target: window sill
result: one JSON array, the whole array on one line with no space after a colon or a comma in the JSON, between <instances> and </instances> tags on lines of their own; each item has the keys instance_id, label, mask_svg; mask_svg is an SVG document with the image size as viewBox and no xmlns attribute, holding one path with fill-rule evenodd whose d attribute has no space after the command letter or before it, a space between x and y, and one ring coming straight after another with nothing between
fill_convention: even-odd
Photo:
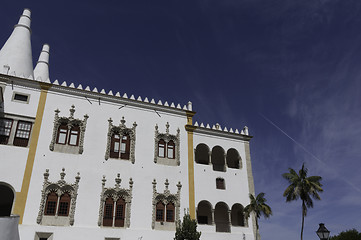
<instances>
[{"instance_id":1,"label":"window sill","mask_svg":"<svg viewBox=\"0 0 361 240\"><path fill-rule=\"evenodd\" d=\"M161 157L157 157L156 165L157 164L159 164L169 166L178 166L177 161L176 159L165 158Z\"/></svg>"},{"instance_id":2,"label":"window sill","mask_svg":"<svg viewBox=\"0 0 361 240\"><path fill-rule=\"evenodd\" d=\"M53 216L43 215L41 223L41 225L54 226L70 226L70 217L68 216Z\"/></svg>"},{"instance_id":3,"label":"window sill","mask_svg":"<svg viewBox=\"0 0 361 240\"><path fill-rule=\"evenodd\" d=\"M176 230L176 226L175 222L157 222L159 221L155 222L155 226L154 229L157 230L171 231L175 231Z\"/></svg>"},{"instance_id":4,"label":"window sill","mask_svg":"<svg viewBox=\"0 0 361 240\"><path fill-rule=\"evenodd\" d=\"M60 144L54 144L54 150L52 151L57 152L72 154L80 154L79 151L79 146L75 146Z\"/></svg>"}]
</instances>

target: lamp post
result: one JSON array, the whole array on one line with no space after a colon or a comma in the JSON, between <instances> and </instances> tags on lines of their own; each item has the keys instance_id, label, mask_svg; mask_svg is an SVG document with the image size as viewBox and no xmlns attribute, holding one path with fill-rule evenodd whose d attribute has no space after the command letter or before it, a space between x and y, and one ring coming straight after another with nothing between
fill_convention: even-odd
<instances>
[{"instance_id":1,"label":"lamp post","mask_svg":"<svg viewBox=\"0 0 361 240\"><path fill-rule=\"evenodd\" d=\"M320 239L321 240L328 240L329 238L330 232L324 225L324 223L320 223L319 226L318 231L317 229L316 233Z\"/></svg>"}]
</instances>

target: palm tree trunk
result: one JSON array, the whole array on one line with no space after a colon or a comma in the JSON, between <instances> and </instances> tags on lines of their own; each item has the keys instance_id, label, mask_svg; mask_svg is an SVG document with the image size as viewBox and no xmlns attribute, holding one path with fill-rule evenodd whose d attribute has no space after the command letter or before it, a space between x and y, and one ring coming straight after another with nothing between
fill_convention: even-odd
<instances>
[{"instance_id":1,"label":"palm tree trunk","mask_svg":"<svg viewBox=\"0 0 361 240\"><path fill-rule=\"evenodd\" d=\"M303 240L303 235L304 223L305 209L305 204L303 199L302 204L302 220L301 235L301 240Z\"/></svg>"},{"instance_id":2,"label":"palm tree trunk","mask_svg":"<svg viewBox=\"0 0 361 240\"><path fill-rule=\"evenodd\" d=\"M256 225L256 236L255 240L258 240L259 227L258 224L258 219L259 218L255 217Z\"/></svg>"}]
</instances>

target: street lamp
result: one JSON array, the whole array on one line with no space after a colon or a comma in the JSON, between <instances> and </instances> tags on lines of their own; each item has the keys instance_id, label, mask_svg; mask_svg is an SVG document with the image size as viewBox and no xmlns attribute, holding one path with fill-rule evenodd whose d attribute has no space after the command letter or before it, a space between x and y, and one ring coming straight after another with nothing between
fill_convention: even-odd
<instances>
[{"instance_id":1,"label":"street lamp","mask_svg":"<svg viewBox=\"0 0 361 240\"><path fill-rule=\"evenodd\" d=\"M316 233L320 239L321 240L328 240L329 238L330 232L324 225L324 223L320 223L319 226L318 231L317 229Z\"/></svg>"}]
</instances>

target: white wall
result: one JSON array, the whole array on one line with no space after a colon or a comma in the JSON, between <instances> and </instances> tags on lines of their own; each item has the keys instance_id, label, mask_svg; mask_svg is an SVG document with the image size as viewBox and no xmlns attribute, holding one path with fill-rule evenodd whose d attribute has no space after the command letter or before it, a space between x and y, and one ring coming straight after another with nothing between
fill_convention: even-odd
<instances>
[{"instance_id":1,"label":"white wall","mask_svg":"<svg viewBox=\"0 0 361 240\"><path fill-rule=\"evenodd\" d=\"M61 94L55 94L49 90L38 145L23 224L36 225L37 231L47 231L50 227L37 225L36 220L39 209L43 179L43 174L46 168L50 170L49 181L59 181L61 169L65 168L66 175L65 180L69 183L74 183L76 174L80 172L80 179L78 195L76 206L74 226L65 228L54 235L54 239L60 239L64 238L73 231L88 232L89 228L98 230L98 234L91 234L88 239L96 239L114 236L122 232L132 239L137 235L149 236L160 231L151 230L152 216L153 179L157 180L157 192L163 192L165 188L164 181L168 179L171 193L177 194L176 184L180 181L182 185L181 194L181 216L183 216L183 208L188 208L187 137L185 129L186 115L177 115L159 111L160 117L153 111L128 106L119 109L120 105L110 104L102 101L100 105L94 101L92 105L84 98ZM130 224L130 228L126 230L116 228L98 227L98 215L99 211L102 175L106 175L106 187L114 187L116 175L120 173L122 181L121 188L129 188L129 177L134 181ZM82 120L85 114L89 115L84 140L84 154L71 154L49 151L49 145L51 141L54 123L54 110L60 109L59 116L69 117L69 110L72 104L76 105L74 117ZM118 125L124 115L126 127L132 128L134 120L137 124L136 131L135 164L125 160L111 159L105 160L108 128L108 118L113 118L113 125ZM154 163L154 147L155 125L158 124L160 133L166 132L165 126L168 121L170 125L170 134L176 135L178 127L180 131L180 166L167 166ZM174 231L164 231L168 238L174 237ZM33 239L27 237L23 239Z\"/></svg>"},{"instance_id":2,"label":"white wall","mask_svg":"<svg viewBox=\"0 0 361 240\"><path fill-rule=\"evenodd\" d=\"M202 143L208 145L210 152L216 146L222 147L226 154L229 149L233 148L237 150L241 158L241 169L228 168L226 165L226 171L224 172L213 170L211 161L209 165L199 164L194 161L195 183L195 203L197 208L199 202L205 200L211 203L213 210L218 202L223 202L227 204L230 211L234 204L239 203L244 207L249 204L249 192L246 162L244 141L227 137L216 136L216 134L210 135L217 130L208 130L209 134L194 132L194 153L198 144ZM240 239L241 234L243 238L243 232L246 236L246 239L253 239L253 232L251 218L248 221L248 227L231 226L231 233L217 233L217 236L223 236L227 239ZM203 232L203 239L213 239L212 235L215 231L215 225L199 225L199 229ZM216 189L216 178L222 177L225 181L225 189Z\"/></svg>"},{"instance_id":3,"label":"white wall","mask_svg":"<svg viewBox=\"0 0 361 240\"><path fill-rule=\"evenodd\" d=\"M119 237L123 239L170 239L174 238L174 231L166 231L152 230L152 205L153 189L152 180L157 179L157 192L163 192L165 188L164 184L165 180L169 179L169 190L176 195L178 181L182 183L180 217L183 218L183 208L189 208L188 167L188 144L187 133L184 126L187 124L185 111L176 110L174 114L162 109L157 110L161 117L152 109L132 106L128 105L120 109L121 103L101 101L99 106L97 99L90 99L91 105L83 95L72 93L68 94L55 90L50 89L48 93L43 118L23 221L20 227L20 236L22 240L34 240L36 232L53 232L53 240L62 239L102 239L106 237ZM226 168L226 172L213 171L212 166L194 163L195 177L195 201L196 207L201 200L208 200L214 208L217 202L225 202L230 209L234 203L239 203L244 206L248 204L248 187L244 146L243 141L225 137L220 137L210 134L194 133L194 150L199 143L206 143L210 149L219 144L226 152L229 148L235 148L239 153L242 159L242 169L236 169ZM76 205L74 225L69 227L44 226L36 223L40 205L43 180L43 175L46 169L50 171L49 181L56 182L60 179L61 168L65 168L66 175L65 180L71 184L75 182L75 176L80 172L80 180ZM129 189L129 177L134 180L130 224L130 229L119 228L99 227L98 224L102 176L106 175L106 187L114 187L116 177L119 172L122 180L121 187ZM89 115L84 138L84 150L83 154L62 153L49 150L53 132L55 110L60 109L59 117L70 117L69 109L75 104L75 112L74 117L82 120L85 114ZM136 121L135 165L125 160L105 159L109 118L113 118L113 125L119 125L123 115L126 121L126 126L131 128ZM2 165L0 169L0 180L11 184L17 192L20 190L29 148L0 145ZM35 118L40 94L39 89L14 86L14 90L8 84L4 92L5 106L5 113L25 116ZM176 135L178 127L180 131L180 166L168 166L154 163L155 142L154 144L155 125L158 124L160 133L165 133L167 121L170 125L170 134ZM251 227L231 227L231 233L215 233L215 226L198 225L202 232L202 239L212 240L221 239L240 239L245 234L246 239L253 239L253 233ZM11 101L13 91L22 92L30 94L29 104L19 103ZM225 179L226 190L217 190L215 180L218 176ZM249 219L249 226L253 225Z\"/></svg>"}]
</instances>

